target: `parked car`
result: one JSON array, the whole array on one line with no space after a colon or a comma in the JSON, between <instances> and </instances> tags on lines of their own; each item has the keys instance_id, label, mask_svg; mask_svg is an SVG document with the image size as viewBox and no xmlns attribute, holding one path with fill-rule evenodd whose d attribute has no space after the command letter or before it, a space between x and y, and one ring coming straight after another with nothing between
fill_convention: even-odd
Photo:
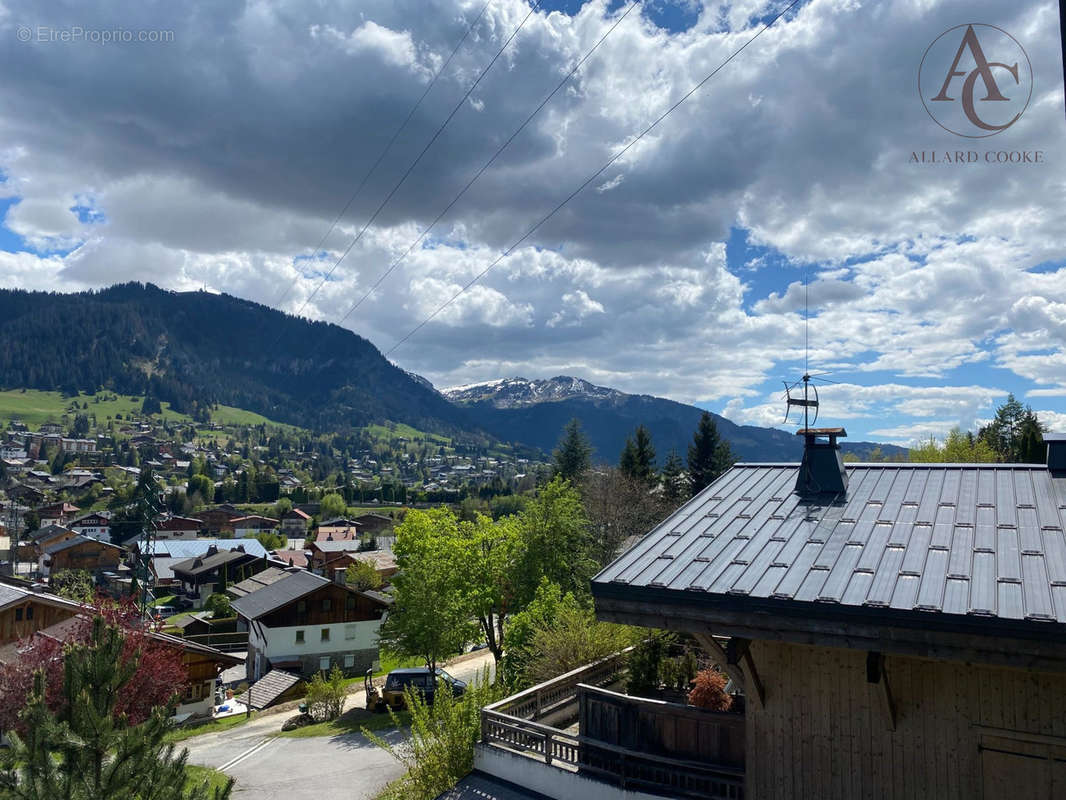
<instances>
[{"instance_id":1,"label":"parked car","mask_svg":"<svg viewBox=\"0 0 1066 800\"><path fill-rule=\"evenodd\" d=\"M388 706L397 711L405 707L404 691L409 686L422 693L427 703L432 704L439 681L450 688L454 697L462 697L467 687L466 682L455 678L442 669L437 668L435 680L428 667L398 669L391 671L386 678L384 686L379 697L368 672L367 681L367 706L372 711L384 711Z\"/></svg>"},{"instance_id":2,"label":"parked car","mask_svg":"<svg viewBox=\"0 0 1066 800\"><path fill-rule=\"evenodd\" d=\"M154 607L154 612L155 616L164 618L172 616L177 613L177 609L175 607L168 605L160 605Z\"/></svg>"}]
</instances>

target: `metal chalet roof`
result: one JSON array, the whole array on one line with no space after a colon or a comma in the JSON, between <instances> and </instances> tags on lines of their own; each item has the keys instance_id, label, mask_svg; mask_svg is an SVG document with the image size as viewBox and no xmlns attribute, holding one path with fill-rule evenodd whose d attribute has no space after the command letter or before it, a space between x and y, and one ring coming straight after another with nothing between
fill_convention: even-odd
<instances>
[{"instance_id":1,"label":"metal chalet roof","mask_svg":"<svg viewBox=\"0 0 1066 800\"><path fill-rule=\"evenodd\" d=\"M151 556L160 556L178 559L186 559L205 555L212 545L221 550L228 550L239 545L243 547L246 553L259 557L267 555L267 551L256 538L232 538L226 539L216 538L178 539L157 538L149 543L147 551Z\"/></svg>"},{"instance_id":2,"label":"metal chalet roof","mask_svg":"<svg viewBox=\"0 0 1066 800\"><path fill-rule=\"evenodd\" d=\"M250 619L256 619L288 604L330 583L327 579L307 571L302 570L293 573L269 585L248 594L233 601L232 606L240 615Z\"/></svg>"},{"instance_id":3,"label":"metal chalet roof","mask_svg":"<svg viewBox=\"0 0 1066 800\"><path fill-rule=\"evenodd\" d=\"M757 603L763 611L806 603L883 612L894 617L934 612L942 624L954 619L1066 623L1066 478L1037 465L921 464L891 463L847 465L849 480L846 496L802 497L794 492L796 464L739 464L673 514L593 579L593 592L596 596L681 598L686 602L736 601L738 608Z\"/></svg>"}]
</instances>

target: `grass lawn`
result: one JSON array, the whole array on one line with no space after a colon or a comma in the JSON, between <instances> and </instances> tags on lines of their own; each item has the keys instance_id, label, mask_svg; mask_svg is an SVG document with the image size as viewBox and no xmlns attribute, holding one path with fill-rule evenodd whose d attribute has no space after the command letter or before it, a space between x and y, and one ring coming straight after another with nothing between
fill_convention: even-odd
<instances>
[{"instance_id":1,"label":"grass lawn","mask_svg":"<svg viewBox=\"0 0 1066 800\"><path fill-rule=\"evenodd\" d=\"M206 780L208 783L208 796L213 796L216 788L221 790L225 787L230 777L218 770L202 766L188 764L185 766L186 778L186 786L190 788L194 785L202 784Z\"/></svg>"},{"instance_id":2,"label":"grass lawn","mask_svg":"<svg viewBox=\"0 0 1066 800\"><path fill-rule=\"evenodd\" d=\"M224 731L237 727L249 720L243 713L218 719L181 727L171 731L166 736L166 742L179 742L199 735ZM257 715L253 711L252 719Z\"/></svg>"},{"instance_id":3,"label":"grass lawn","mask_svg":"<svg viewBox=\"0 0 1066 800\"><path fill-rule=\"evenodd\" d=\"M152 603L152 606L161 606L172 605L172 604L176 596L177 595L171 594L157 597Z\"/></svg>"},{"instance_id":4,"label":"grass lawn","mask_svg":"<svg viewBox=\"0 0 1066 800\"><path fill-rule=\"evenodd\" d=\"M363 728L374 731L395 729L392 717L387 713L373 713L359 707L350 709L335 720L311 724L291 731L283 731L274 735L289 738L305 738L340 735L356 732ZM402 728L410 725L410 714L406 710L396 714Z\"/></svg>"}]
</instances>

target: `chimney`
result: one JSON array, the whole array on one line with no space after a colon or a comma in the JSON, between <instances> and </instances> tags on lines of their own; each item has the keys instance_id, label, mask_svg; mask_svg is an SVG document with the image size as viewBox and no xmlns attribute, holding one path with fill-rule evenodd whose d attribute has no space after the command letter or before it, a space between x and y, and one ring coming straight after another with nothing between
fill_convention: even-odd
<instances>
[{"instance_id":1,"label":"chimney","mask_svg":"<svg viewBox=\"0 0 1066 800\"><path fill-rule=\"evenodd\" d=\"M1044 433L1043 440L1047 448L1047 467L1050 472L1060 475L1066 475L1066 433Z\"/></svg>"},{"instance_id":2,"label":"chimney","mask_svg":"<svg viewBox=\"0 0 1066 800\"><path fill-rule=\"evenodd\" d=\"M339 568L334 568L333 573L333 582L340 585L346 585L346 567L341 567Z\"/></svg>"},{"instance_id":3,"label":"chimney","mask_svg":"<svg viewBox=\"0 0 1066 800\"><path fill-rule=\"evenodd\" d=\"M848 479L837 438L846 436L846 430L842 428L806 428L798 431L796 435L803 435L805 440L804 451L796 482L795 489L798 494L806 496L815 495L834 495L846 493Z\"/></svg>"}]
</instances>

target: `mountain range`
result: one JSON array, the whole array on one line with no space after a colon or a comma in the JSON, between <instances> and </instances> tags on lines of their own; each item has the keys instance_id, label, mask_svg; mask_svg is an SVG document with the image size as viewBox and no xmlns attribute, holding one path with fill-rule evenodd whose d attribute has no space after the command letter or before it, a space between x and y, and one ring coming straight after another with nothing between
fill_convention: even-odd
<instances>
[{"instance_id":1,"label":"mountain range","mask_svg":"<svg viewBox=\"0 0 1066 800\"><path fill-rule=\"evenodd\" d=\"M642 423L649 429L661 464L672 449L684 458L703 409L654 396L628 394L574 377L558 376L550 379L529 380L521 377L502 379L443 390L444 397L472 411L479 425L497 438L517 441L549 451L554 447L564 426L572 418L579 419L598 459L610 462L616 461L628 436ZM802 442L794 435L777 429L740 425L712 412L720 434L727 440L740 461L798 461L802 453ZM842 449L863 458L879 446L885 455L905 454L904 448L867 442L844 443Z\"/></svg>"},{"instance_id":2,"label":"mountain range","mask_svg":"<svg viewBox=\"0 0 1066 800\"><path fill-rule=\"evenodd\" d=\"M198 292L174 292L131 282L96 291L69 294L0 290L0 387L74 392L107 389L124 394L154 396L178 411L194 415L216 403L243 408L274 420L321 431L338 430L389 420L429 431L524 444L550 453L569 419L579 418L600 460L614 462L636 425L647 425L662 460L672 448L684 455L702 411L696 407L645 395L631 395L565 375L545 380L510 378L438 392L427 380L390 364L372 343L344 328L300 318L232 296ZM801 447L795 436L773 429L739 425L714 414L719 430L741 460L798 461ZM877 445L853 442L845 448L862 454ZM886 454L902 450L883 445Z\"/></svg>"}]
</instances>

